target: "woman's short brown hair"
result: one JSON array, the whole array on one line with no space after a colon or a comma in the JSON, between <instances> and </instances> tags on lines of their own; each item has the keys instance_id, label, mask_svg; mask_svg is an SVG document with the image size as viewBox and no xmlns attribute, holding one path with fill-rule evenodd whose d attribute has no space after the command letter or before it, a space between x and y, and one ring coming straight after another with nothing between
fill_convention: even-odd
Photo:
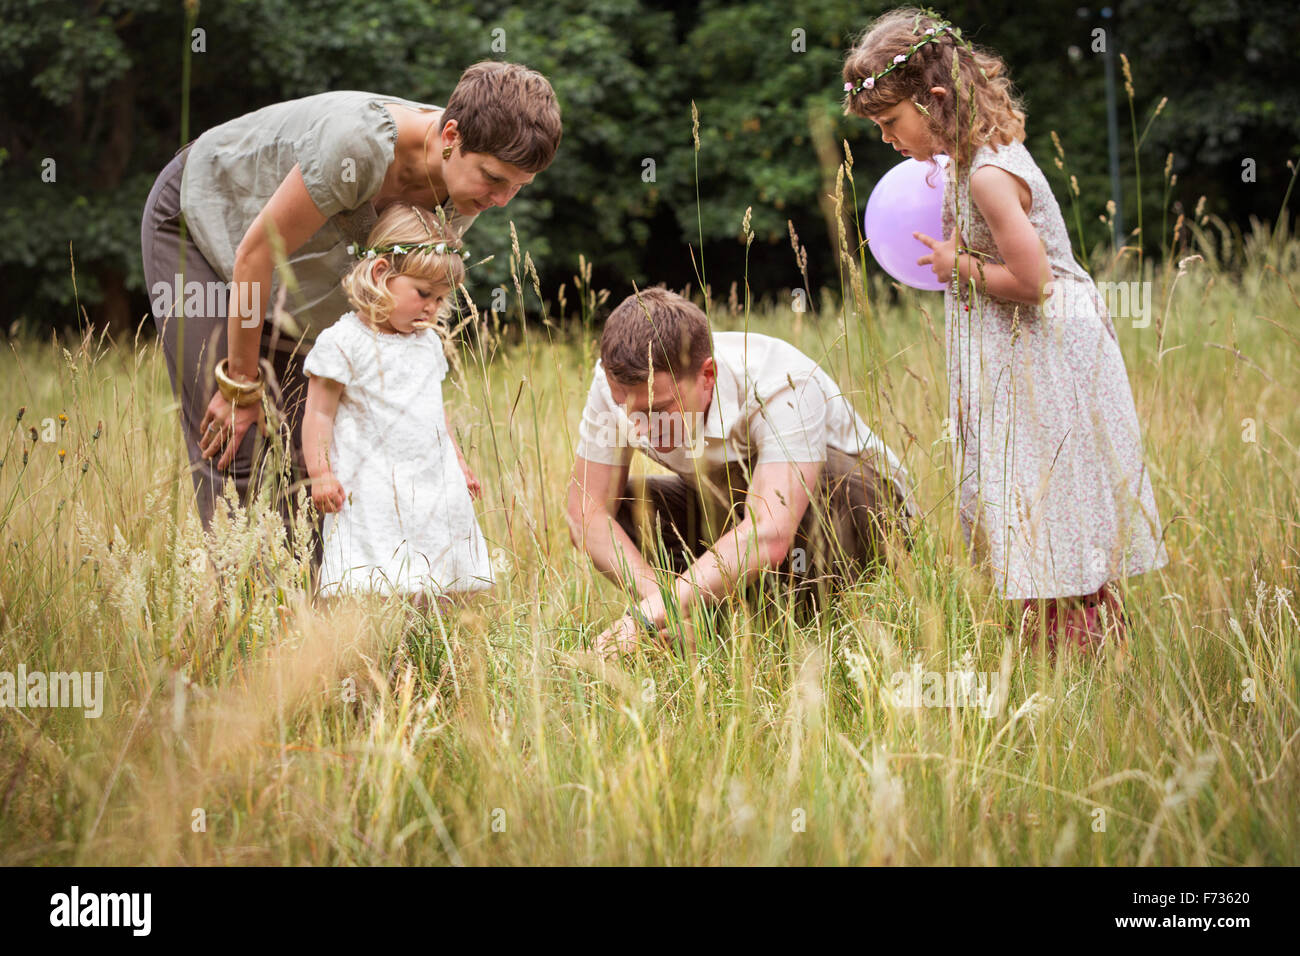
<instances>
[{"instance_id":1,"label":"woman's short brown hair","mask_svg":"<svg viewBox=\"0 0 1300 956\"><path fill-rule=\"evenodd\" d=\"M532 173L545 169L553 160L562 136L561 114L553 89L542 74L518 64L484 60L465 69L444 110L442 124L455 119L461 139L461 152L489 154L501 161Z\"/></svg>"},{"instance_id":2,"label":"woman's short brown hair","mask_svg":"<svg viewBox=\"0 0 1300 956\"><path fill-rule=\"evenodd\" d=\"M712 354L712 338L707 317L695 304L662 286L656 286L629 296L613 310L605 324L600 343L600 356L604 369L617 383L629 385L650 380L652 372L667 371L676 379L694 376Z\"/></svg>"}]
</instances>

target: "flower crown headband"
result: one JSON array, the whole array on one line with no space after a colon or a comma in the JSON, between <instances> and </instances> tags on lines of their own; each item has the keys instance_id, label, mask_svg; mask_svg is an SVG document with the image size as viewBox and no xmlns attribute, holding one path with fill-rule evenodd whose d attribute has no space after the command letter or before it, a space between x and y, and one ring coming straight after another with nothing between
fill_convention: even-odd
<instances>
[{"instance_id":1,"label":"flower crown headband","mask_svg":"<svg viewBox=\"0 0 1300 956\"><path fill-rule=\"evenodd\" d=\"M915 53L928 43L939 42L945 34L952 36L955 42L968 50L972 49L970 43L962 38L961 30L946 21L939 21L938 26L927 28L922 39L908 49L907 54L899 54L894 57L892 63L882 71L861 79L856 84L849 82L844 83L844 91L851 96L855 96L864 89L871 90L875 85L877 80L891 72L904 63Z\"/></svg>"},{"instance_id":2,"label":"flower crown headband","mask_svg":"<svg viewBox=\"0 0 1300 956\"><path fill-rule=\"evenodd\" d=\"M470 251L460 244L442 240L434 242L381 245L373 247L362 247L356 244L349 244L347 248L348 253L359 258L372 258L386 253L407 254L420 251L431 252L439 255L457 254L467 261L470 257Z\"/></svg>"}]
</instances>

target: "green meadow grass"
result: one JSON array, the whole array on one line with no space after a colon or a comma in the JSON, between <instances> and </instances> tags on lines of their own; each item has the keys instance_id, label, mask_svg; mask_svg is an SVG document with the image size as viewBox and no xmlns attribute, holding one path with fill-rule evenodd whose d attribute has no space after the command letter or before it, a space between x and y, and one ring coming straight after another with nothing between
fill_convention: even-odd
<instances>
[{"instance_id":1,"label":"green meadow grass","mask_svg":"<svg viewBox=\"0 0 1300 956\"><path fill-rule=\"evenodd\" d=\"M725 602L705 616L697 657L648 652L617 666L600 663L589 648L625 603L571 546L563 508L576 427L596 353L588 288L580 321L476 326L444 391L464 447L486 487L479 512L501 580L491 594L437 618L379 600L316 606L306 597L304 556L282 540L278 517L256 510L205 543L199 531L164 360L148 334L133 341L11 339L0 363L0 535L0 669L104 671L107 701L98 720L64 708L0 708L0 864L1300 864L1297 572L1297 481L1300 243L1263 231L1234 245L1198 230L1203 261L1146 268L1157 294L1149 327L1118 321L1171 564L1126 584L1133 625L1127 651L1055 661L1015 639L1012 614L968 558L954 510L940 297L910 293L891 305L879 284L817 314L710 303L714 326L781 335L827 366L916 479L925 518L913 550L839 595L813 620L800 619L778 598ZM916 664L927 671L999 672L1009 695L995 716L974 708L900 707L891 700L891 676Z\"/></svg>"}]
</instances>

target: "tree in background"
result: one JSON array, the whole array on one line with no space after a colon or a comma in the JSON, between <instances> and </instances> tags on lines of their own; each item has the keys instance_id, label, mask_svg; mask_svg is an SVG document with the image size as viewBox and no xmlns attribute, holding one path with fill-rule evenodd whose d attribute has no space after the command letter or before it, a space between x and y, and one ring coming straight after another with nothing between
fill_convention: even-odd
<instances>
[{"instance_id":1,"label":"tree in background","mask_svg":"<svg viewBox=\"0 0 1300 956\"><path fill-rule=\"evenodd\" d=\"M853 151L858 207L844 216L856 220L874 182L894 163L872 128L840 116L839 64L846 46L886 4L845 0L709 2L686 8L648 0L559 0L543 3L328 0L307 5L281 0L230 0L201 4L192 35L178 0L0 0L0 175L6 243L0 244L0 303L9 319L39 328L76 323L69 255L76 259L76 294L95 324L131 329L148 311L139 262L139 215L154 177L180 144L182 51L193 51L189 136L266 104L331 89L369 89L443 103L464 67L483 58L523 62L550 77L564 110L565 136L557 161L506 209L475 224L474 250L498 257L474 273L472 293L485 306L492 287L507 287L510 222L536 264L547 298L575 273L580 253L594 264L594 281L621 295L635 283L695 284L701 254L715 297L743 277L744 245L737 241L746 207L753 207L749 283L756 296L784 297L804 282L790 249L789 223L808 251L809 292L838 287L831 191L846 139ZM941 6L943 13L1006 57L1029 106L1028 142L1071 219L1069 178L1053 165L1055 129L1077 181L1085 252L1109 239L1099 215L1109 197L1103 74L1092 31L1101 25L1131 62L1135 95L1132 124L1121 76L1119 94L1125 225L1138 223L1131 124L1142 134L1162 97L1169 102L1150 125L1141 149L1144 249L1159 254L1165 158L1171 152L1178 185L1168 198L1189 212L1202 193L1206 210L1238 224L1275 217L1300 135L1292 48L1300 10L1279 0L1121 2L1109 22L1074 1L1048 6L965 0ZM692 131L692 103L700 116L698 154Z\"/></svg>"}]
</instances>

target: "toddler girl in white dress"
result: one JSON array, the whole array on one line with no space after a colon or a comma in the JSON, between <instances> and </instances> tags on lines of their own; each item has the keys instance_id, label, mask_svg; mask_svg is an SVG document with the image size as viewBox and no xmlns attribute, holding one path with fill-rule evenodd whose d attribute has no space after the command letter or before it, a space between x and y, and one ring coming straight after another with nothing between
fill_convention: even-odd
<instances>
[{"instance_id":1,"label":"toddler girl in white dress","mask_svg":"<svg viewBox=\"0 0 1300 956\"><path fill-rule=\"evenodd\" d=\"M441 384L448 371L442 338L432 326L465 271L454 235L428 213L412 205L397 202L381 214L356 265L342 282L353 308L318 337L303 366L310 377L301 438L315 506L325 515L319 593L368 592L409 594L418 600L487 589L493 580L485 541L476 519L471 498L481 495L480 485L456 443L442 401Z\"/></svg>"}]
</instances>

